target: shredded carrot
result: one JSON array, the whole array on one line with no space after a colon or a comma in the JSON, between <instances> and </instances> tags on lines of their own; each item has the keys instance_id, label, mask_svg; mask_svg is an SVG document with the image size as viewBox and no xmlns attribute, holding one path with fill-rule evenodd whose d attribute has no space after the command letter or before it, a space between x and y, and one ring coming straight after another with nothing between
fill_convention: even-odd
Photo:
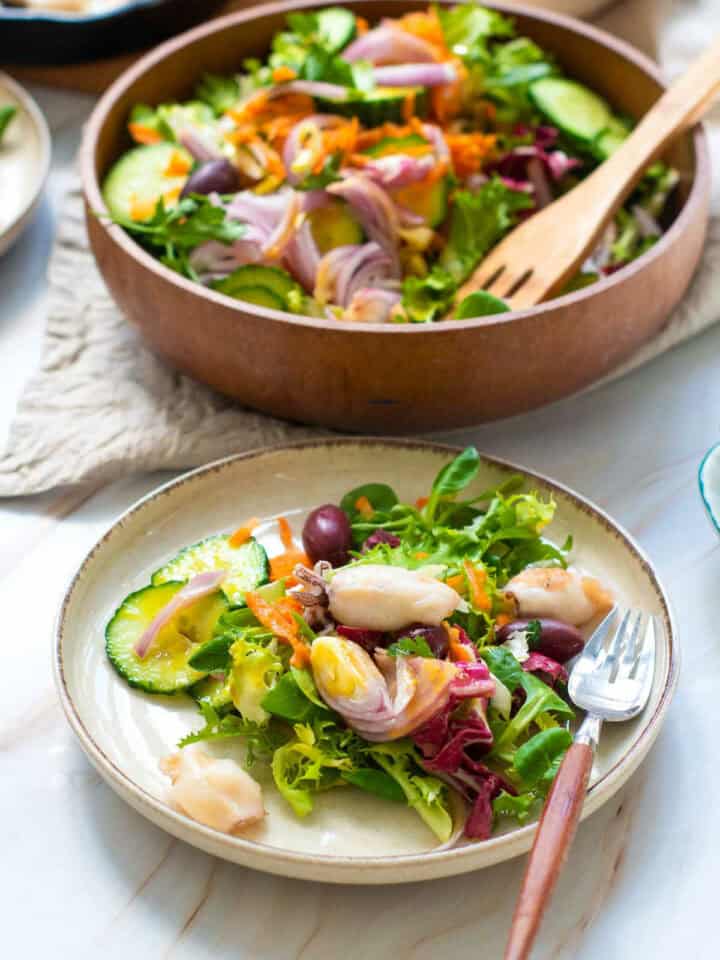
<instances>
[{"instance_id":1,"label":"shredded carrot","mask_svg":"<svg viewBox=\"0 0 720 960\"><path fill-rule=\"evenodd\" d=\"M434 114L441 126L445 126L459 115L462 108L462 96L467 72L461 61L455 57L453 64L456 74L456 78L452 83L442 84L433 88L431 94L431 103Z\"/></svg>"},{"instance_id":2,"label":"shredded carrot","mask_svg":"<svg viewBox=\"0 0 720 960\"><path fill-rule=\"evenodd\" d=\"M138 198L136 194L133 194L130 199L129 209L130 217L133 221L143 221L151 218L155 212L157 204L157 198L152 198L142 199Z\"/></svg>"},{"instance_id":3,"label":"shredded carrot","mask_svg":"<svg viewBox=\"0 0 720 960\"><path fill-rule=\"evenodd\" d=\"M418 559L425 559L431 555L428 552L424 551L417 551L415 554L415 558Z\"/></svg>"},{"instance_id":4,"label":"shredded carrot","mask_svg":"<svg viewBox=\"0 0 720 960\"><path fill-rule=\"evenodd\" d=\"M451 154L454 172L459 176L463 177L479 171L482 167L484 162L492 152L496 142L496 136L491 134L475 133L465 133L463 134L446 134L445 138Z\"/></svg>"},{"instance_id":5,"label":"shredded carrot","mask_svg":"<svg viewBox=\"0 0 720 960\"><path fill-rule=\"evenodd\" d=\"M309 647L299 634L299 627L292 615L292 611L298 609L293 598L285 597L273 604L269 603L256 593L249 590L245 596L247 605L259 622L282 641L293 648L293 654L290 662L292 666L301 667L307 665L310 659Z\"/></svg>"},{"instance_id":6,"label":"shredded carrot","mask_svg":"<svg viewBox=\"0 0 720 960\"><path fill-rule=\"evenodd\" d=\"M414 116L408 123L401 125L393 123L386 123L374 128L360 132L358 136L357 149L362 150L374 145L380 141L387 138L397 138L409 136L414 133L418 133L422 134L422 122Z\"/></svg>"},{"instance_id":7,"label":"shredded carrot","mask_svg":"<svg viewBox=\"0 0 720 960\"><path fill-rule=\"evenodd\" d=\"M184 175L188 173L192 167L192 163L187 155L178 150L173 150L170 156L167 166L163 172L164 177L175 177Z\"/></svg>"},{"instance_id":8,"label":"shredded carrot","mask_svg":"<svg viewBox=\"0 0 720 960\"><path fill-rule=\"evenodd\" d=\"M284 517L279 517L277 520L281 541L286 550L292 549L295 547L293 535L288 520Z\"/></svg>"},{"instance_id":9,"label":"shredded carrot","mask_svg":"<svg viewBox=\"0 0 720 960\"><path fill-rule=\"evenodd\" d=\"M465 577L461 574L457 574L448 578L445 583L457 592L460 593L464 592L466 585Z\"/></svg>"},{"instance_id":10,"label":"shredded carrot","mask_svg":"<svg viewBox=\"0 0 720 960\"><path fill-rule=\"evenodd\" d=\"M401 17L396 21L396 25L402 30L419 38L432 46L438 59L442 60L449 59L451 55L447 47L441 23L436 11L432 9L426 12L414 12Z\"/></svg>"},{"instance_id":11,"label":"shredded carrot","mask_svg":"<svg viewBox=\"0 0 720 960\"><path fill-rule=\"evenodd\" d=\"M163 193L163 199L166 205L175 203L179 198L182 191L182 186L179 185L168 190Z\"/></svg>"},{"instance_id":12,"label":"shredded carrot","mask_svg":"<svg viewBox=\"0 0 720 960\"><path fill-rule=\"evenodd\" d=\"M501 627L511 622L511 616L505 613L501 613L496 617L495 624L496 627Z\"/></svg>"},{"instance_id":13,"label":"shredded carrot","mask_svg":"<svg viewBox=\"0 0 720 960\"><path fill-rule=\"evenodd\" d=\"M240 547L250 539L255 528L260 522L257 517L251 517L242 525L235 530L230 536L228 541L230 546L234 548Z\"/></svg>"},{"instance_id":14,"label":"shredded carrot","mask_svg":"<svg viewBox=\"0 0 720 960\"><path fill-rule=\"evenodd\" d=\"M368 32L369 28L368 22L365 18L358 16L356 19L356 31L359 36L361 36Z\"/></svg>"},{"instance_id":15,"label":"shredded carrot","mask_svg":"<svg viewBox=\"0 0 720 960\"><path fill-rule=\"evenodd\" d=\"M137 143L144 145L151 145L161 142L163 138L161 134L155 129L140 123L129 123L128 128L132 139Z\"/></svg>"},{"instance_id":16,"label":"shredded carrot","mask_svg":"<svg viewBox=\"0 0 720 960\"><path fill-rule=\"evenodd\" d=\"M367 497L363 495L357 499L354 505L356 510L366 519L370 519L374 514L374 509L371 503Z\"/></svg>"},{"instance_id":17,"label":"shredded carrot","mask_svg":"<svg viewBox=\"0 0 720 960\"><path fill-rule=\"evenodd\" d=\"M297 581L293 575L293 571L296 565L312 566L312 562L304 551L298 548L295 544L290 526L286 518L280 516L277 520L281 540L284 547L284 553L270 559L270 579L274 581L285 578L289 586L296 585Z\"/></svg>"},{"instance_id":18,"label":"shredded carrot","mask_svg":"<svg viewBox=\"0 0 720 960\"><path fill-rule=\"evenodd\" d=\"M484 570L476 568L468 559L463 561L463 565L467 578L471 601L476 608L484 612L490 612L491 606L491 602L486 590L485 585L487 575Z\"/></svg>"},{"instance_id":19,"label":"shredded carrot","mask_svg":"<svg viewBox=\"0 0 720 960\"><path fill-rule=\"evenodd\" d=\"M429 501L429 497L423 496L416 500L415 505L418 510L422 509L426 506Z\"/></svg>"},{"instance_id":20,"label":"shredded carrot","mask_svg":"<svg viewBox=\"0 0 720 960\"><path fill-rule=\"evenodd\" d=\"M297 75L296 71L286 65L282 65L275 68L272 72L272 78L275 83L281 83L291 81L296 79Z\"/></svg>"},{"instance_id":21,"label":"shredded carrot","mask_svg":"<svg viewBox=\"0 0 720 960\"><path fill-rule=\"evenodd\" d=\"M416 98L415 93L411 91L405 96L403 103L403 107L402 114L403 118L407 123L414 116L415 110L415 102Z\"/></svg>"},{"instance_id":22,"label":"shredded carrot","mask_svg":"<svg viewBox=\"0 0 720 960\"><path fill-rule=\"evenodd\" d=\"M442 622L448 636L450 659L455 662L472 662L474 659L472 651L467 648L467 645L461 642L458 628L453 626L446 621Z\"/></svg>"}]
</instances>

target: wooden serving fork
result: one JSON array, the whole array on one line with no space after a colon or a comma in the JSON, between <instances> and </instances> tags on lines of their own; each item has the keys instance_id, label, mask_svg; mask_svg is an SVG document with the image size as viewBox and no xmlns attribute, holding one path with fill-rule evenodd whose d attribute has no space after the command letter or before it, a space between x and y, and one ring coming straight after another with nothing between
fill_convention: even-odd
<instances>
[{"instance_id":1,"label":"wooden serving fork","mask_svg":"<svg viewBox=\"0 0 720 960\"><path fill-rule=\"evenodd\" d=\"M720 36L660 98L616 151L580 184L519 225L488 255L460 289L456 303L480 289L504 300L512 310L526 309L559 291L574 275L599 239L604 228L641 178L648 165L657 159L672 139L695 123L709 109L716 94L720 93Z\"/></svg>"}]
</instances>

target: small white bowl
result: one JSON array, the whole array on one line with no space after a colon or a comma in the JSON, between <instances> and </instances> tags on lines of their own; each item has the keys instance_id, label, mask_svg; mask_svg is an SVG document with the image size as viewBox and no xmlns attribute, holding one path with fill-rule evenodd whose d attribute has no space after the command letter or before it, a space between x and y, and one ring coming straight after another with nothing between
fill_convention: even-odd
<instances>
[{"instance_id":1,"label":"small white bowl","mask_svg":"<svg viewBox=\"0 0 720 960\"><path fill-rule=\"evenodd\" d=\"M232 530L251 515L264 519L256 533L273 553L280 549L272 518L285 515L298 535L306 513L319 504L338 501L347 490L367 481L387 481L409 503L426 493L437 471L456 451L451 448L427 443L351 439L314 442L244 454L200 468L151 493L124 514L90 552L70 584L59 615L56 634L56 676L63 707L85 753L112 788L139 812L168 832L212 854L263 871L311 880L352 884L408 882L463 873L509 859L530 849L535 825L505 829L488 840L434 853L434 838L413 811L348 788L319 794L314 812L302 821L296 818L268 780L263 781L267 818L239 838L216 832L172 810L164 800L167 782L158 769L158 760L173 750L179 738L202 724L191 699L154 697L134 691L118 678L105 657L103 628L124 595L147 582L151 571L184 546L214 532ZM653 689L647 708L635 721L605 726L583 812L586 817L610 798L638 766L655 739L674 690L678 664L677 644L667 597L651 565L632 539L599 509L566 488L504 462L484 457L475 488L477 492L518 472L526 476L531 487L555 498L558 512L547 534L559 543L571 532L575 537L574 561L612 586L619 604L633 605L656 615L664 628L659 645ZM222 742L222 753L231 753L230 740Z\"/></svg>"},{"instance_id":2,"label":"small white bowl","mask_svg":"<svg viewBox=\"0 0 720 960\"><path fill-rule=\"evenodd\" d=\"M44 116L31 96L9 76L0 72L0 106L11 105L17 107L18 112L10 123L0 144L0 179L2 183L2 205L0 209L0 255L7 251L30 222L36 211L50 169L51 147L50 134Z\"/></svg>"}]
</instances>

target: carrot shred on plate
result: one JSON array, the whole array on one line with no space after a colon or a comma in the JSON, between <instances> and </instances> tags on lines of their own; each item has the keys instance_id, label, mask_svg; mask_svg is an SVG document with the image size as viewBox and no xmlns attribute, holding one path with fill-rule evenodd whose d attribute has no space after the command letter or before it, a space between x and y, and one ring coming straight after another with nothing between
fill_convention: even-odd
<instances>
[{"instance_id":1,"label":"carrot shred on plate","mask_svg":"<svg viewBox=\"0 0 720 960\"><path fill-rule=\"evenodd\" d=\"M465 559L463 565L467 579L471 601L476 608L484 612L490 612L491 608L491 601L486 589L485 585L487 577L486 571L475 567L469 560Z\"/></svg>"},{"instance_id":2,"label":"carrot shred on plate","mask_svg":"<svg viewBox=\"0 0 720 960\"><path fill-rule=\"evenodd\" d=\"M229 537L229 545L234 548L238 548L248 541L252 536L254 530L260 522L258 518L254 517L248 519L245 523L236 529Z\"/></svg>"},{"instance_id":3,"label":"carrot shred on plate","mask_svg":"<svg viewBox=\"0 0 720 960\"><path fill-rule=\"evenodd\" d=\"M130 199L129 210L131 220L138 222L148 220L154 215L157 205L157 198L148 198L144 199L138 198L136 194L133 194Z\"/></svg>"},{"instance_id":4,"label":"carrot shred on plate","mask_svg":"<svg viewBox=\"0 0 720 960\"><path fill-rule=\"evenodd\" d=\"M256 593L249 590L245 596L247 605L259 622L275 636L280 640L293 648L293 654L290 662L292 666L301 667L306 666L310 660L310 652L307 643L301 638L298 625L293 616L293 612L299 612L301 608L298 602L291 597L284 597L272 604L265 600Z\"/></svg>"},{"instance_id":5,"label":"carrot shred on plate","mask_svg":"<svg viewBox=\"0 0 720 960\"><path fill-rule=\"evenodd\" d=\"M152 145L161 142L163 139L162 135L155 129L140 123L135 122L128 124L128 129L132 138L136 143L144 145Z\"/></svg>"},{"instance_id":6,"label":"carrot shred on plate","mask_svg":"<svg viewBox=\"0 0 720 960\"><path fill-rule=\"evenodd\" d=\"M450 659L454 662L472 662L474 658L472 653L465 644L460 641L460 634L458 628L453 626L447 621L443 621L443 625L448 636L449 649Z\"/></svg>"},{"instance_id":7,"label":"carrot shred on plate","mask_svg":"<svg viewBox=\"0 0 720 960\"><path fill-rule=\"evenodd\" d=\"M179 150L173 150L171 154L167 165L162 174L166 177L173 177L182 176L188 173L192 167L192 163L188 156L183 153Z\"/></svg>"},{"instance_id":8,"label":"carrot shred on plate","mask_svg":"<svg viewBox=\"0 0 720 960\"><path fill-rule=\"evenodd\" d=\"M354 505L356 509L364 518L369 519L373 516L375 511L371 502L365 495L361 495L356 501Z\"/></svg>"}]
</instances>

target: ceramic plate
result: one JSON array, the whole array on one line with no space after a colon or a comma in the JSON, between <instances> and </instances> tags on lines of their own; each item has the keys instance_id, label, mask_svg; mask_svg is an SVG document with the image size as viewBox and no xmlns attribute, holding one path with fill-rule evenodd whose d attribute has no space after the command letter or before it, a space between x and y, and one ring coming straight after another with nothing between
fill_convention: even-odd
<instances>
[{"instance_id":1,"label":"ceramic plate","mask_svg":"<svg viewBox=\"0 0 720 960\"><path fill-rule=\"evenodd\" d=\"M48 173L50 161L50 135L43 115L30 95L6 74L0 72L0 106L13 105L18 108L18 112L8 126L0 147L0 254L4 253L18 237L35 212Z\"/></svg>"},{"instance_id":2,"label":"ceramic plate","mask_svg":"<svg viewBox=\"0 0 720 960\"><path fill-rule=\"evenodd\" d=\"M103 628L123 596L147 582L150 572L185 545L213 533L232 529L248 515L264 518L256 533L271 554L280 550L272 518L285 515L298 535L307 511L324 502L337 502L348 489L371 480L388 482L410 503L426 492L439 468L457 451L445 446L401 441L339 440L257 451L210 464L156 490L125 513L91 551L71 583L61 608L56 633L57 682L66 714L87 755L113 789L143 815L172 834L214 855L264 871L313 880L357 884L413 881L463 873L516 856L531 847L534 826L511 829L486 841L435 853L433 837L413 811L349 789L330 791L318 798L314 813L299 821L264 779L267 818L238 838L219 833L174 812L164 801L167 782L158 769L158 759L171 752L180 737L201 724L190 698L157 698L133 691L117 677L104 656ZM651 566L632 539L597 508L565 488L509 464L484 458L476 484L478 491L506 478L509 472L523 472L533 488L556 497L558 509L548 535L560 543L571 531L575 540L574 561L613 586L620 603L631 604L656 614L664 627L651 699L644 713L633 722L605 727L584 809L587 816L609 799L639 765L657 734L674 689L677 667L676 643L667 598Z\"/></svg>"}]
</instances>

